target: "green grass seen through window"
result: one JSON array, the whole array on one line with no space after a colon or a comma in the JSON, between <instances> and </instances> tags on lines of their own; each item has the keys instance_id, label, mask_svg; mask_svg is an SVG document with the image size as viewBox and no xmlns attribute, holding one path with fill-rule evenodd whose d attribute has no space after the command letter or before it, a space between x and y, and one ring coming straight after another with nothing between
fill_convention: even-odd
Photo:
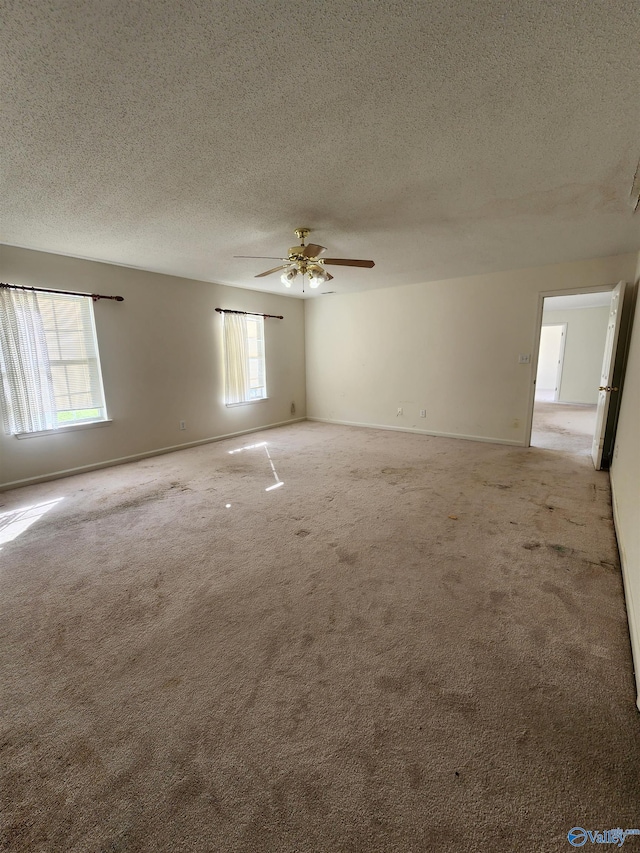
<instances>
[{"instance_id":1,"label":"green grass seen through window","mask_svg":"<svg viewBox=\"0 0 640 853\"><path fill-rule=\"evenodd\" d=\"M92 409L84 409L65 411L61 411L57 413L57 419L58 423L65 423L89 420L98 419L101 417L100 409L94 408Z\"/></svg>"}]
</instances>

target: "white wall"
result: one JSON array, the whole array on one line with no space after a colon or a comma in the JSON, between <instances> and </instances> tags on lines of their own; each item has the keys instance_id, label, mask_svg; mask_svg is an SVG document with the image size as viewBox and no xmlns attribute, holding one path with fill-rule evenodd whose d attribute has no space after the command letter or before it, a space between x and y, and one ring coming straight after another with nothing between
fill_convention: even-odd
<instances>
[{"instance_id":1,"label":"white wall","mask_svg":"<svg viewBox=\"0 0 640 853\"><path fill-rule=\"evenodd\" d=\"M640 300L636 297L640 286L640 254L635 278L636 284L635 291L636 305L613 456L610 472L612 488L615 524L622 564L626 598L636 675L638 697L638 706L640 710Z\"/></svg>"},{"instance_id":2,"label":"white wall","mask_svg":"<svg viewBox=\"0 0 640 853\"><path fill-rule=\"evenodd\" d=\"M115 460L305 417L304 313L302 300L174 277L61 256L2 246L0 250L0 280L14 284L123 295L124 303L101 301L95 304L95 316L108 413L114 422L105 426L19 440L0 431L0 486ZM227 409L223 397L221 318L214 308L218 307L285 315L283 320L265 320L268 401ZM179 431L179 420L186 420L187 430ZM292 401L296 407L296 416L289 414Z\"/></svg>"},{"instance_id":3,"label":"white wall","mask_svg":"<svg viewBox=\"0 0 640 853\"><path fill-rule=\"evenodd\" d=\"M610 308L606 307L597 307L556 311L543 311L543 324L567 324L567 330L561 384L559 391L558 402L593 404L598 402L598 391Z\"/></svg>"},{"instance_id":4,"label":"white wall","mask_svg":"<svg viewBox=\"0 0 640 853\"><path fill-rule=\"evenodd\" d=\"M533 365L518 364L519 353L532 355L536 346L538 301L540 292L614 285L621 279L633 281L637 259L634 254L370 291L312 299L305 302L307 354L307 414L314 419L416 430L519 444L525 444ZM426 409L427 418L419 418L419 409ZM395 415L398 407L405 409L402 416Z\"/></svg>"}]
</instances>

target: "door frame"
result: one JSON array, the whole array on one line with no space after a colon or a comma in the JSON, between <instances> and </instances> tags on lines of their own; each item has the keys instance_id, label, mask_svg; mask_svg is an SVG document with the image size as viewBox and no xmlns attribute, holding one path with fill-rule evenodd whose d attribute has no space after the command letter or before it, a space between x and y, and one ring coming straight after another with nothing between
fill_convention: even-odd
<instances>
[{"instance_id":1,"label":"door frame","mask_svg":"<svg viewBox=\"0 0 640 853\"><path fill-rule=\"evenodd\" d=\"M621 280L614 290L610 305L610 309L601 374L597 407L596 424L592 447L592 459L596 470L601 470L605 461L604 467L608 468L610 463L609 456L605 457L605 442L610 420L609 413L612 409L612 392L618 352L618 346L622 341L623 324L624 318L623 309L625 293L627 286L625 281ZM622 383L622 379L618 378L619 387L615 388L616 396L613 400L617 400Z\"/></svg>"},{"instance_id":2,"label":"door frame","mask_svg":"<svg viewBox=\"0 0 640 853\"><path fill-rule=\"evenodd\" d=\"M581 287L543 291L538 292L538 298L533 338L534 346L531 362L531 372L524 445L526 447L531 447L531 439L535 400L535 392L543 311L545 298L556 296L580 295L588 293L609 292L613 291L618 282L588 287Z\"/></svg>"}]
</instances>

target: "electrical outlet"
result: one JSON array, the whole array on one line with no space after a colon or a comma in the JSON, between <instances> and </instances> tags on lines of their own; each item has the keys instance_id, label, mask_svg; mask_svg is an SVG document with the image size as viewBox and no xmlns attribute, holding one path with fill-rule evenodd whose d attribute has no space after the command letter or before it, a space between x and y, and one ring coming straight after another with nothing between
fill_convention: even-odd
<instances>
[{"instance_id":1,"label":"electrical outlet","mask_svg":"<svg viewBox=\"0 0 640 853\"><path fill-rule=\"evenodd\" d=\"M185 430L186 428L186 422L183 420L182 419L179 423L179 429L181 430Z\"/></svg>"},{"instance_id":2,"label":"electrical outlet","mask_svg":"<svg viewBox=\"0 0 640 853\"><path fill-rule=\"evenodd\" d=\"M530 354L519 354L518 363L521 364L529 364L530 362Z\"/></svg>"},{"instance_id":3,"label":"electrical outlet","mask_svg":"<svg viewBox=\"0 0 640 853\"><path fill-rule=\"evenodd\" d=\"M402 407L398 407L397 412L397 416L402 416L403 414L403 409Z\"/></svg>"},{"instance_id":4,"label":"electrical outlet","mask_svg":"<svg viewBox=\"0 0 640 853\"><path fill-rule=\"evenodd\" d=\"M420 412L420 417L422 418L426 418L426 409L421 409Z\"/></svg>"}]
</instances>

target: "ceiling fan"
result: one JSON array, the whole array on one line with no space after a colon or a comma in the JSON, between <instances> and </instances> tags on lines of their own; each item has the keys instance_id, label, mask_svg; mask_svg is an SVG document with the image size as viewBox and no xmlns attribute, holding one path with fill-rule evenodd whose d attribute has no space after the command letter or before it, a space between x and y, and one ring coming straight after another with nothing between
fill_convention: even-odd
<instances>
[{"instance_id":1,"label":"ceiling fan","mask_svg":"<svg viewBox=\"0 0 640 853\"><path fill-rule=\"evenodd\" d=\"M297 228L294 232L300 241L300 245L289 248L287 257L281 258L270 258L281 260L283 264L256 275L255 277L263 277L282 270L281 281L288 289L299 274L303 277L303 293L304 291L304 276L307 274L311 288L316 288L321 284L331 280L333 276L325 269L324 265L336 265L371 268L375 265L373 260L366 260L335 258L320 258L327 248L317 244L303 243L310 233L310 228ZM258 258L264 256L233 256L237 258Z\"/></svg>"}]
</instances>

